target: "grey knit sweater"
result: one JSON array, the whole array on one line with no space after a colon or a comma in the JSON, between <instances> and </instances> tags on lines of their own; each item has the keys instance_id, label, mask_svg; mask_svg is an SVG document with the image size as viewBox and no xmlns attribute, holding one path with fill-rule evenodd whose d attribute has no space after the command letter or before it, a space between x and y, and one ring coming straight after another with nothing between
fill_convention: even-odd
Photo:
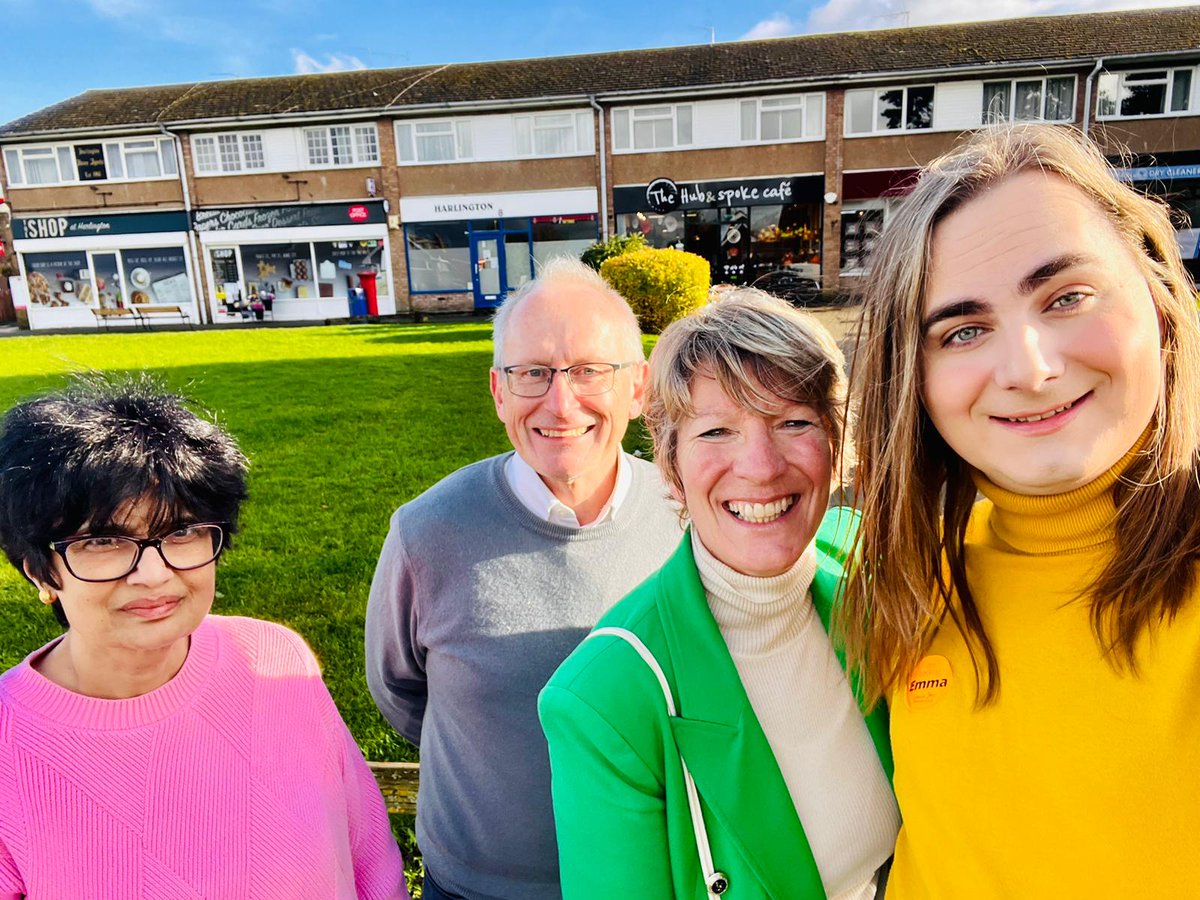
<instances>
[{"instance_id":1,"label":"grey knit sweater","mask_svg":"<svg viewBox=\"0 0 1200 900\"><path fill-rule=\"evenodd\" d=\"M605 611L663 563L681 540L678 519L653 465L630 457L633 482L613 521L580 531L552 525L530 513L512 492L503 473L507 453L458 470L394 513L372 585L366 621L367 680L376 703L395 730L420 746L422 767L416 834L427 865L443 888L473 900L537 900L560 897L546 744L536 716L536 696L550 676Z\"/></svg>"}]
</instances>

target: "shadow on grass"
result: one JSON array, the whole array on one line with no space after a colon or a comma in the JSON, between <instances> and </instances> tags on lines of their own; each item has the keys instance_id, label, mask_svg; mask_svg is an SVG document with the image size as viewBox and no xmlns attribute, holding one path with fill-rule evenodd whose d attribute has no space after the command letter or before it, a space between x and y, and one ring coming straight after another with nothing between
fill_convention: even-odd
<instances>
[{"instance_id":1,"label":"shadow on grass","mask_svg":"<svg viewBox=\"0 0 1200 900\"><path fill-rule=\"evenodd\" d=\"M465 322L453 324L393 324L372 326L369 334L365 338L366 342L384 344L449 343L491 341L491 325L485 320L473 322Z\"/></svg>"}]
</instances>

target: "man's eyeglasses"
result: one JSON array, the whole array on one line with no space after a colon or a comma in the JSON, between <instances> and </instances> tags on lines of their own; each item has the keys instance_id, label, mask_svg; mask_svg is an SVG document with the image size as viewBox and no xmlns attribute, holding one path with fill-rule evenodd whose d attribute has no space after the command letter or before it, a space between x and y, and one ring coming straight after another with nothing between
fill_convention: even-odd
<instances>
[{"instance_id":1,"label":"man's eyeglasses","mask_svg":"<svg viewBox=\"0 0 1200 900\"><path fill-rule=\"evenodd\" d=\"M634 365L634 361L618 363L583 363L561 368L539 365L518 365L502 367L509 390L515 395L529 398L542 396L547 393L556 374L562 373L577 395L582 396L602 394L612 389L616 371Z\"/></svg>"},{"instance_id":2,"label":"man's eyeglasses","mask_svg":"<svg viewBox=\"0 0 1200 900\"><path fill-rule=\"evenodd\" d=\"M50 543L50 547L62 557L69 573L81 581L97 583L121 580L135 570L147 548L154 548L167 566L179 572L206 566L218 557L224 544L226 523L197 523L181 527L162 537L144 539L115 535L84 535Z\"/></svg>"}]
</instances>

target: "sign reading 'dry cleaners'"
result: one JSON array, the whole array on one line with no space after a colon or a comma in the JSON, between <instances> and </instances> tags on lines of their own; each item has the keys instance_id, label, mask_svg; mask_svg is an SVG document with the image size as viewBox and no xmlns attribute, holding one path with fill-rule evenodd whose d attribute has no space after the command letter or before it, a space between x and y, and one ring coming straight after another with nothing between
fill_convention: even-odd
<instances>
[{"instance_id":1,"label":"sign reading 'dry cleaners'","mask_svg":"<svg viewBox=\"0 0 1200 900\"><path fill-rule=\"evenodd\" d=\"M193 213L194 229L199 232L347 225L386 224L386 216L382 201L316 204L301 206L272 206L196 209Z\"/></svg>"}]
</instances>

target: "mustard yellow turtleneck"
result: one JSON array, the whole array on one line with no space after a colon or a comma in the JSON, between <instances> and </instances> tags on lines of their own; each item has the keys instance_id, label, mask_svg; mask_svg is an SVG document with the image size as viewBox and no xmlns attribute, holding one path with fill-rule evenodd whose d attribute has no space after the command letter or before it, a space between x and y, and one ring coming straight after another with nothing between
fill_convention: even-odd
<instances>
[{"instance_id":1,"label":"mustard yellow turtleneck","mask_svg":"<svg viewBox=\"0 0 1200 900\"><path fill-rule=\"evenodd\" d=\"M996 703L977 709L973 669L962 640L953 625L944 626L912 678L891 697L891 732L896 765L894 784L903 819L887 900L1046 900L1200 896L1200 602L1193 600L1172 622L1158 626L1138 643L1138 675L1116 669L1101 654L1089 620L1087 601L1078 599L1110 555L1115 515L1111 489L1136 452L1132 451L1106 475L1075 491L1045 498L1016 495L976 478L984 499L974 509L967 538L967 576L1000 664L1000 696Z\"/></svg>"}]
</instances>

